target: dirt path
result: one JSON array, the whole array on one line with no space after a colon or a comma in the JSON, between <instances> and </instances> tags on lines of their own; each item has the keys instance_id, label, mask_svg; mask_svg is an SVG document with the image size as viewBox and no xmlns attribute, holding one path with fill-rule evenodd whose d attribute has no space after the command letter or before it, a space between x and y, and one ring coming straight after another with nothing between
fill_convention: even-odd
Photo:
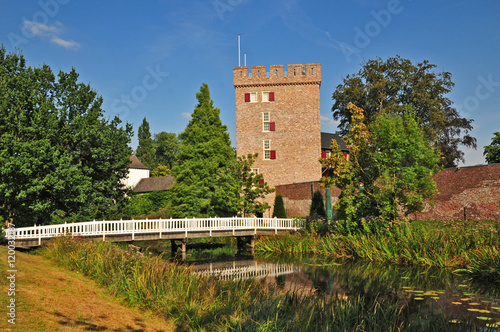
<instances>
[{"instance_id":1,"label":"dirt path","mask_svg":"<svg viewBox=\"0 0 500 332\"><path fill-rule=\"evenodd\" d=\"M0 246L0 281L1 293L0 304L1 308L0 325L0 331L129 331L173 331L175 326L164 319L154 316L149 312L144 312L138 309L130 308L120 303L119 299L113 297L97 286L95 282L75 272L63 270L54 263L42 257L28 254L17 251L15 255L16 280L15 285L16 313L15 326L9 323L6 308L11 298L8 293L9 285L7 259L7 250L6 246Z\"/></svg>"}]
</instances>

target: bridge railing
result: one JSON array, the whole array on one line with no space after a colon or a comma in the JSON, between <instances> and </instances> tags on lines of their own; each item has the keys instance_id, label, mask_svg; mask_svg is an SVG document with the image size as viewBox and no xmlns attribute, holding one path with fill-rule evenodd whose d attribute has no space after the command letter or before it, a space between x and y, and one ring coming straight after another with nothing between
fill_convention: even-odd
<instances>
[{"instance_id":1,"label":"bridge railing","mask_svg":"<svg viewBox=\"0 0 500 332\"><path fill-rule=\"evenodd\" d=\"M251 218L232 217L228 218L195 218L173 219L163 219L94 221L74 223L15 228L15 231L11 235L17 239L48 238L66 234L70 234L80 236L90 236L126 234L145 233L157 233L201 231L234 230L256 229L289 230L296 230L303 227L303 221L299 219L257 218Z\"/></svg>"}]
</instances>

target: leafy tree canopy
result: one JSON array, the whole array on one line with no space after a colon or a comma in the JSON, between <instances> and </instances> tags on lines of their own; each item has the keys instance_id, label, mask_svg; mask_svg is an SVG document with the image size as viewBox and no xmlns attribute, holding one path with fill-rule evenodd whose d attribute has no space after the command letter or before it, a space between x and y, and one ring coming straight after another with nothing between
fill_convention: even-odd
<instances>
[{"instance_id":1,"label":"leafy tree canopy","mask_svg":"<svg viewBox=\"0 0 500 332\"><path fill-rule=\"evenodd\" d=\"M332 110L334 119L340 120L340 132L344 135L348 133L351 121L351 112L348 108L349 102L353 103L364 110L365 123L368 127L382 111L395 114L402 114L405 110L404 105L412 105L418 123L422 126L425 138L435 146L440 148L444 156L440 163L446 167L455 166L458 161L463 160L463 152L458 149L460 145L476 148L476 139L468 134L472 129L472 119L461 118L456 110L451 107L452 102L446 95L451 91L454 85L449 72L436 73L433 71L436 66L426 61L415 65L409 60L397 56L384 61L379 58L367 61L359 72L348 76L344 79L342 84L338 85L333 95L334 104Z\"/></svg>"},{"instance_id":2,"label":"leafy tree canopy","mask_svg":"<svg viewBox=\"0 0 500 332\"><path fill-rule=\"evenodd\" d=\"M78 82L78 75L74 69L69 72L59 72L57 79L48 65L37 68L28 67L23 56L18 54L8 54L3 46L0 50L0 218L11 221L17 226L69 221L84 221L96 218L110 217L126 204L125 189L122 181L128 174L129 157L132 151L128 146L132 133L132 126L127 124L122 128L117 117L110 121L103 118L102 99L90 86Z\"/></svg>"},{"instance_id":3,"label":"leafy tree canopy","mask_svg":"<svg viewBox=\"0 0 500 332\"><path fill-rule=\"evenodd\" d=\"M151 170L151 177L153 178L157 177L170 176L171 174L171 170L166 166L162 165L158 165L155 169Z\"/></svg>"},{"instance_id":4,"label":"leafy tree canopy","mask_svg":"<svg viewBox=\"0 0 500 332\"><path fill-rule=\"evenodd\" d=\"M287 215L286 210L284 204L283 196L280 194L279 194L275 196L274 207L272 217L281 218L287 218Z\"/></svg>"},{"instance_id":5,"label":"leafy tree canopy","mask_svg":"<svg viewBox=\"0 0 500 332\"><path fill-rule=\"evenodd\" d=\"M500 132L495 132L490 145L484 147L484 151L483 155L484 155L488 164L500 163Z\"/></svg>"},{"instance_id":6,"label":"leafy tree canopy","mask_svg":"<svg viewBox=\"0 0 500 332\"><path fill-rule=\"evenodd\" d=\"M381 217L385 220L392 220L398 217L401 213L405 215L417 211L421 211L425 200L434 197L437 188L431 176L438 170L439 157L436 150L431 147L416 119L415 115L409 106L404 107L402 114L389 113L384 110L376 116L369 130L364 124L363 110L350 103L349 109L352 113L351 125L349 132L344 139L351 152L348 159L344 158L337 145L332 143L332 153L329 158L319 159L326 169L331 169L329 177L322 178L321 183L325 186L337 185L342 191L337 207L339 211L339 217L353 223L359 223L362 218L375 217Z\"/></svg>"},{"instance_id":7,"label":"leafy tree canopy","mask_svg":"<svg viewBox=\"0 0 500 332\"><path fill-rule=\"evenodd\" d=\"M164 165L172 169L175 164L177 160L177 155L179 152L180 147L178 138L175 133L160 132L154 135L154 139L155 157L156 164Z\"/></svg>"}]
</instances>

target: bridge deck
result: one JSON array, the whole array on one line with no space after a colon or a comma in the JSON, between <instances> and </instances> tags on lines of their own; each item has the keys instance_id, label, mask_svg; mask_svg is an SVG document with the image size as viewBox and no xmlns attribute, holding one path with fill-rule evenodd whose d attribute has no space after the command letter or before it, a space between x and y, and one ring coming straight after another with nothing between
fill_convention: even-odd
<instances>
[{"instance_id":1,"label":"bridge deck","mask_svg":"<svg viewBox=\"0 0 500 332\"><path fill-rule=\"evenodd\" d=\"M273 235L302 228L302 221L295 219L261 218L244 218L235 217L231 218L215 218L169 219L98 221L16 228L6 230L8 239L15 239L17 247L28 247L39 246L48 241L53 237L65 235L72 236L80 236L102 241L135 241L168 239L177 240L193 238L214 237L252 236L257 235Z\"/></svg>"}]
</instances>

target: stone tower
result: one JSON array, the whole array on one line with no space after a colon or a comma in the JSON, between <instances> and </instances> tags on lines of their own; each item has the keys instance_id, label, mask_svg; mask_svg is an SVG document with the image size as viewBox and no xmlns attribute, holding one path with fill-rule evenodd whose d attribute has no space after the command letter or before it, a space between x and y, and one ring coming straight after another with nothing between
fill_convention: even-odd
<instances>
[{"instance_id":1,"label":"stone tower","mask_svg":"<svg viewBox=\"0 0 500 332\"><path fill-rule=\"evenodd\" d=\"M284 65L271 65L268 72L266 66L252 66L250 74L248 67L234 67L233 72L233 80L236 97L236 124L237 156L256 153L260 154L253 166L256 172L263 173L264 179L272 188L278 185L314 181L318 181L321 177L321 165L318 160L321 156L320 99L319 93L321 82L321 65L316 63L288 65L288 72L284 71ZM274 194L270 194L265 200L272 206L274 201Z\"/></svg>"}]
</instances>

